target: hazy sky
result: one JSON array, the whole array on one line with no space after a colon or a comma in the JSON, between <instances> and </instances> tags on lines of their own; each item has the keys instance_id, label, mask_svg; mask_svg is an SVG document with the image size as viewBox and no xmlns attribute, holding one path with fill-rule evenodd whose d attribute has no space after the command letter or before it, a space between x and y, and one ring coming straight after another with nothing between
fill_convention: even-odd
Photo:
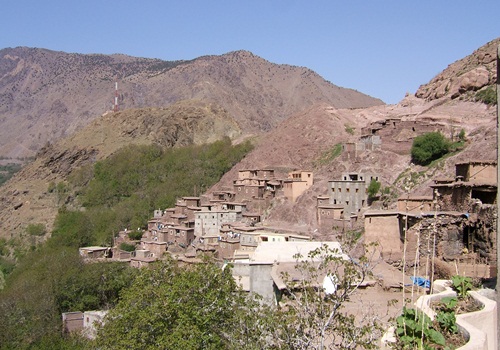
<instances>
[{"instance_id":1,"label":"hazy sky","mask_svg":"<svg viewBox=\"0 0 500 350\"><path fill-rule=\"evenodd\" d=\"M0 0L0 48L22 46L36 47L75 53L117 53L168 60L191 59L204 55L221 54L242 49L250 51L268 61L308 67L336 85L351 88L381 99L388 103L398 103L407 92L414 93L420 85L425 83L453 62L470 54L476 49L500 35L500 0L365 0L319 1L204 0L163 1L156 0Z\"/></svg>"}]
</instances>

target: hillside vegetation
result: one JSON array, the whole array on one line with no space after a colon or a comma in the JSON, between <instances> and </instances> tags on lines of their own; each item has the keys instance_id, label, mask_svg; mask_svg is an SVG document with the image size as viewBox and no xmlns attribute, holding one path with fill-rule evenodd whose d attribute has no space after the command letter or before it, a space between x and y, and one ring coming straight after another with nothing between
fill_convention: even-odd
<instances>
[{"instance_id":1,"label":"hillside vegetation","mask_svg":"<svg viewBox=\"0 0 500 350\"><path fill-rule=\"evenodd\" d=\"M177 197L192 195L215 183L253 147L249 142L233 146L228 138L211 144L167 149L155 145L145 146L130 145L107 159L75 172L68 182L49 185L59 198L61 206L51 238L45 243L31 248L30 253L20 253L17 267L13 269L11 260L0 258L0 274L3 280L8 272L5 289L0 292L0 312L3 316L0 321L0 349L27 348L53 349L55 345L76 349L79 345L77 340L62 339L60 333L61 312L83 310L107 309L115 305L120 291L131 283L137 271L122 264L84 264L78 254L78 247L86 245L109 244L114 234L124 227L143 227L154 209L173 206ZM17 241L2 240L0 255L9 255L20 247L13 246Z\"/></svg>"},{"instance_id":2,"label":"hillside vegetation","mask_svg":"<svg viewBox=\"0 0 500 350\"><path fill-rule=\"evenodd\" d=\"M233 146L228 138L208 145L163 149L155 145L144 146L132 145L122 149L108 159L98 162L91 168L82 168L69 178L68 187L72 189L60 194L63 202L67 202L69 197L74 197L76 206L81 206L87 210L70 210L63 206L56 219L53 234L55 238L60 238L60 244L70 246L109 245L114 234L125 228L141 228L145 226L154 209L173 207L177 198L201 193L218 181L222 175L239 162L252 147L249 142Z\"/></svg>"}]
</instances>

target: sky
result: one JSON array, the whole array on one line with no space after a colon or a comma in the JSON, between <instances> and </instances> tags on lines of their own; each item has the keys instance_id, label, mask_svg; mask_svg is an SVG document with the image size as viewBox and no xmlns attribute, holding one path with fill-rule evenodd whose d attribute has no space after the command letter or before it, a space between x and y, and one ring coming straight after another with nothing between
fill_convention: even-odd
<instances>
[{"instance_id":1,"label":"sky","mask_svg":"<svg viewBox=\"0 0 500 350\"><path fill-rule=\"evenodd\" d=\"M273 63L308 67L335 85L357 90L388 103L398 103L407 93L415 93L419 86L426 83L450 64L470 54L479 47L500 36L500 0L363 0L312 0L308 1L258 0L185 0L181 1L159 0L0 0L0 48L26 46L75 53L125 54L135 56L168 60L187 60L206 55L218 55L237 50L247 50Z\"/></svg>"}]
</instances>

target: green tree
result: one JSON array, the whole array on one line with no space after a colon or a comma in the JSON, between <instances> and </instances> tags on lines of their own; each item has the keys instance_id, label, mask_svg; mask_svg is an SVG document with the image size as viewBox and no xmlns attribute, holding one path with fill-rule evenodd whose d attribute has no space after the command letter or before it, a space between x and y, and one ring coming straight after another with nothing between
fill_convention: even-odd
<instances>
[{"instance_id":1,"label":"green tree","mask_svg":"<svg viewBox=\"0 0 500 350\"><path fill-rule=\"evenodd\" d=\"M372 199L376 197L381 187L381 183L374 179L372 179L367 189L367 191L368 197Z\"/></svg>"},{"instance_id":2,"label":"green tree","mask_svg":"<svg viewBox=\"0 0 500 350\"><path fill-rule=\"evenodd\" d=\"M424 165L428 165L432 161L439 158L448 153L450 145L449 141L439 132L431 132L416 137L413 142L411 150L411 156L412 160L415 164Z\"/></svg>"},{"instance_id":3,"label":"green tree","mask_svg":"<svg viewBox=\"0 0 500 350\"><path fill-rule=\"evenodd\" d=\"M378 322L379 315L364 314L361 318L356 319L354 315L344 311L347 302L353 297L356 291L369 275L373 265L366 256L356 259L347 259L339 255L337 251L325 245L312 251L305 257L297 255L298 262L295 268L301 277L294 277L284 274L283 278L287 287L287 292L283 297L282 303L287 306L278 310L276 316L279 327L273 327L274 331L271 337L273 344L284 344L283 348L292 349L372 349L377 347L376 341L381 335L381 329ZM317 286L325 278L329 278L334 288L329 290Z\"/></svg>"},{"instance_id":4,"label":"green tree","mask_svg":"<svg viewBox=\"0 0 500 350\"><path fill-rule=\"evenodd\" d=\"M176 262L168 260L159 263L151 269L144 269L131 287L123 291L120 302L108 314L104 325L98 332L97 342L96 346L102 349L159 349L222 349L230 347L244 332L237 333L240 312L245 304L229 269L223 269L211 263L206 263L180 268Z\"/></svg>"}]
</instances>

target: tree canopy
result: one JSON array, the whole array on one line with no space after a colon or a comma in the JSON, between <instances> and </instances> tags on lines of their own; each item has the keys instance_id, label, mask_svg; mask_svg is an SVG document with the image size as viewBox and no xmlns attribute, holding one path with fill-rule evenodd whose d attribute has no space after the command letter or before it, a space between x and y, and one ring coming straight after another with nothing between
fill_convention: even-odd
<instances>
[{"instance_id":1,"label":"tree canopy","mask_svg":"<svg viewBox=\"0 0 500 350\"><path fill-rule=\"evenodd\" d=\"M153 268L143 270L132 286L123 292L120 302L107 314L105 324L98 333L97 346L102 349L217 349L230 348L238 341L239 318L246 306L243 295L239 291L229 269L223 269L211 263L207 263L181 267L173 260L161 261Z\"/></svg>"},{"instance_id":2,"label":"tree canopy","mask_svg":"<svg viewBox=\"0 0 500 350\"><path fill-rule=\"evenodd\" d=\"M412 160L415 164L424 165L428 165L432 161L441 157L449 152L450 142L439 132L430 132L416 137L413 142L411 150L411 156Z\"/></svg>"}]
</instances>

